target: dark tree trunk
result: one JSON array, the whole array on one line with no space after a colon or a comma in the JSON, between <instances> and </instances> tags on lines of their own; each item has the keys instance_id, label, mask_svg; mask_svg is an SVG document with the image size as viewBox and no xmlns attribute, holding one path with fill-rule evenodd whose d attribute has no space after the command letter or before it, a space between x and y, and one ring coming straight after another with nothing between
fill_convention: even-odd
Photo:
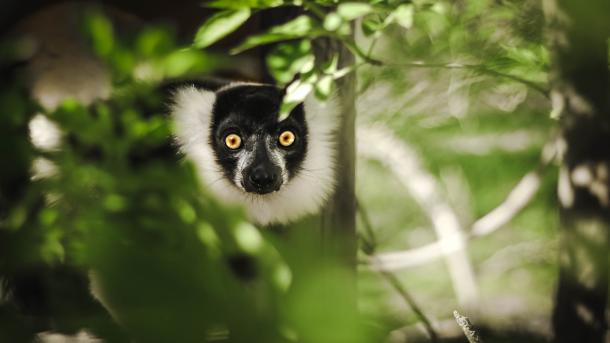
<instances>
[{"instance_id":1,"label":"dark tree trunk","mask_svg":"<svg viewBox=\"0 0 610 343\"><path fill-rule=\"evenodd\" d=\"M286 228L286 234L289 240L288 247L299 247L294 251L286 251L286 257L290 260L298 281L300 275L317 274L310 269L320 269L321 266L316 266L314 260L331 268L338 267L347 272L341 283L342 294L340 298L347 299L355 310L356 282L356 260L357 246L355 212L356 208L355 195L355 79L351 74L337 81L337 95L340 106L340 123L336 138L337 142L337 153L336 170L337 186L335 191L322 210L320 214L305 219ZM340 67L350 66L353 62L353 55L338 42L334 40L325 38L315 40L313 45L317 61L327 61L338 54ZM303 256L310 256L311 261L303 261ZM309 283L306 276L301 282Z\"/></svg>"},{"instance_id":2,"label":"dark tree trunk","mask_svg":"<svg viewBox=\"0 0 610 343\"><path fill-rule=\"evenodd\" d=\"M321 231L322 243L325 250L337 256L347 267L355 271L357 247L355 225L355 212L356 208L355 193L355 77L351 74L338 81L337 88L341 110L341 119L337 139L338 147L336 176L337 180L337 189L322 214ZM314 47L318 56L329 61L333 55L338 54L341 68L354 63L354 59L350 52L335 40L317 40Z\"/></svg>"},{"instance_id":3,"label":"dark tree trunk","mask_svg":"<svg viewBox=\"0 0 610 343\"><path fill-rule=\"evenodd\" d=\"M605 21L610 9L608 0L593 0L585 2L576 0L546 0L544 4L549 27L549 35L552 43L553 59L552 81L554 82L551 96L555 113L560 115L562 134L565 149L560 173L559 192L561 220L559 265L560 269L553 320L555 342L604 342L607 325L605 315L608 291L608 249L610 222L610 78L608 66L607 25Z\"/></svg>"},{"instance_id":4,"label":"dark tree trunk","mask_svg":"<svg viewBox=\"0 0 610 343\"><path fill-rule=\"evenodd\" d=\"M336 173L337 185L334 193L318 215L308 217L283 229L282 254L290 266L293 277L291 288L291 295L308 294L313 301L307 306L316 306L312 311L323 317L331 312L330 317L316 324L326 326L329 333L347 320L355 325L357 321L356 280L356 257L357 249L355 211L356 209L355 194L355 78L351 75L338 80L336 94L340 107L340 125L336 134L337 148ZM339 68L354 64L354 56L338 42L332 39L323 38L312 41L317 63L328 61L334 56L339 56Z\"/></svg>"}]
</instances>

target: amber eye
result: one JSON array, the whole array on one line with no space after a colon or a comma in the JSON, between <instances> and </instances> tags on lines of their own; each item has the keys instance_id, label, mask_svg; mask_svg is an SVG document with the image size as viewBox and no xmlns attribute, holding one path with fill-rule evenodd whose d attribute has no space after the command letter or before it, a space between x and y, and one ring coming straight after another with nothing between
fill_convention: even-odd
<instances>
[{"instance_id":1,"label":"amber eye","mask_svg":"<svg viewBox=\"0 0 610 343\"><path fill-rule=\"evenodd\" d=\"M294 142L296 138L295 134L293 132L289 131L285 131L280 134L279 138L279 142L281 146L287 147L291 146Z\"/></svg>"},{"instance_id":2,"label":"amber eye","mask_svg":"<svg viewBox=\"0 0 610 343\"><path fill-rule=\"evenodd\" d=\"M228 134L225 139L225 143L228 148L233 150L238 149L241 145L242 140L240 136L236 134Z\"/></svg>"}]
</instances>

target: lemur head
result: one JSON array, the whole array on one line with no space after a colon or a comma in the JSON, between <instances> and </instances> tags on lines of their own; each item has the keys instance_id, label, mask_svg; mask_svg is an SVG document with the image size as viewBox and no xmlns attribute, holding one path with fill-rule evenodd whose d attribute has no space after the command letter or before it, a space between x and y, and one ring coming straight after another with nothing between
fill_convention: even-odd
<instances>
[{"instance_id":1,"label":"lemur head","mask_svg":"<svg viewBox=\"0 0 610 343\"><path fill-rule=\"evenodd\" d=\"M212 112L210 143L224 174L238 188L244 191L261 195L279 191L284 184L297 175L305 157L307 148L308 132L302 105L295 108L287 119L278 122L278 111L283 95L278 89L272 86L250 86L226 88L218 93Z\"/></svg>"},{"instance_id":2,"label":"lemur head","mask_svg":"<svg viewBox=\"0 0 610 343\"><path fill-rule=\"evenodd\" d=\"M279 121L279 112L284 92L279 88L269 85L236 83L223 87L214 92L189 86L178 89L174 97L173 115L176 125L177 140L183 151L196 165L204 183L220 199L228 203L243 205L251 219L262 225L289 222L319 210L331 193L335 182L334 171L334 159L335 151L333 136L338 121L336 107L333 101L323 104L310 97L294 109L287 118Z\"/></svg>"}]
</instances>

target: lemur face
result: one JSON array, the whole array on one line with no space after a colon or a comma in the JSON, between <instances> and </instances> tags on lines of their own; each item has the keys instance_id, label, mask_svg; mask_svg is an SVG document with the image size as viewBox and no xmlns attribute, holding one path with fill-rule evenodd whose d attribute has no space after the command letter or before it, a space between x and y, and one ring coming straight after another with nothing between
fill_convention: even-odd
<instances>
[{"instance_id":1,"label":"lemur face","mask_svg":"<svg viewBox=\"0 0 610 343\"><path fill-rule=\"evenodd\" d=\"M306 154L308 133L302 104L297 106L286 119L278 122L279 111L283 95L281 90L272 86L264 86L242 85L219 91L216 95L216 101L212 110L210 143L213 149L215 157L225 176L238 188L249 193L266 194L279 191L286 184L299 172Z\"/></svg>"},{"instance_id":2,"label":"lemur face","mask_svg":"<svg viewBox=\"0 0 610 343\"><path fill-rule=\"evenodd\" d=\"M325 203L334 190L336 144L334 137L339 122L338 105L336 101L321 102L311 96L293 110L287 118L278 122L278 114L283 95L282 90L270 85L237 83L228 85L214 91L192 85L176 89L172 111L176 132L176 140L185 156L195 164L203 186L224 203L243 206L251 220L261 225L289 223L309 214L317 213Z\"/></svg>"}]
</instances>

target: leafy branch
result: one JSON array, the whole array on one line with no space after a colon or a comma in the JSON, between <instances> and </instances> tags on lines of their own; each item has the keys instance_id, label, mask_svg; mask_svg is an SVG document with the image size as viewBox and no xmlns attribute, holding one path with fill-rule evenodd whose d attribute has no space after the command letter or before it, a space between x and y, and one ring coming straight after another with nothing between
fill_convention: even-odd
<instances>
[{"instance_id":1,"label":"leafy branch","mask_svg":"<svg viewBox=\"0 0 610 343\"><path fill-rule=\"evenodd\" d=\"M485 64L407 62L401 63L386 61L372 56L373 48L381 31L393 24L410 30L414 21L414 4L391 5L381 1L372 4L364 2L346 2L335 5L306 0L300 4L287 1L275 0L253 1L247 0L231 2L221 0L212 2L212 6L225 9L211 17L202 25L195 38L194 47L204 48L214 43L238 28L250 17L252 9L265 9L282 6L300 6L310 14L303 14L287 22L273 27L266 32L249 36L246 40L231 50L231 54L237 54L256 47L273 43L282 43L273 51L289 50L288 46L301 45L301 50L291 54L276 54L268 59L271 72L278 81L283 84L293 82L287 93L287 97L291 99L291 103L301 100L315 89L318 96L323 98L328 97L334 81L344 75L328 77L328 73L322 68L314 68L313 54L309 48L302 49L313 39L327 38L336 39L361 61L353 65L348 71L353 72L365 65L380 67L463 69L520 83L541 94L548 97L548 90L541 84L513 74L499 71ZM366 51L357 44L352 35L354 22L359 22L365 35L374 37L373 43ZM289 110L294 107L285 101L285 109ZM277 72L276 65L284 69ZM289 92L298 92L298 96Z\"/></svg>"}]
</instances>

